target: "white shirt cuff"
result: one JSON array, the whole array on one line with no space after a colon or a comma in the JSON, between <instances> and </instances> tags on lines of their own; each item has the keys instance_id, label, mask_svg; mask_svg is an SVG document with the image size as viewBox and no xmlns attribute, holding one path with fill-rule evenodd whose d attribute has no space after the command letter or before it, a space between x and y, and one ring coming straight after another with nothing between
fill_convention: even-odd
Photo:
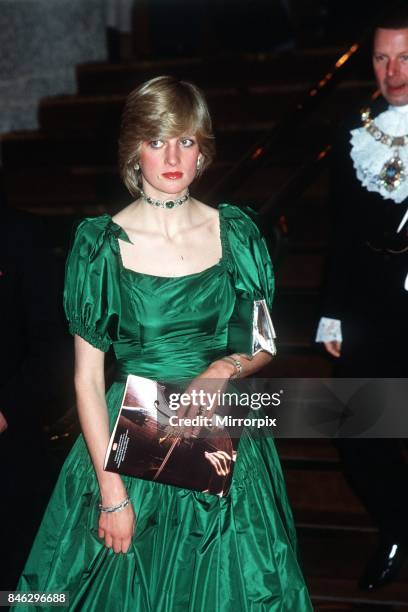
<instances>
[{"instance_id":1,"label":"white shirt cuff","mask_svg":"<svg viewBox=\"0 0 408 612\"><path fill-rule=\"evenodd\" d=\"M322 317L319 322L315 340L317 342L324 342L337 341L342 342L341 321L336 319L326 318L328 317Z\"/></svg>"}]
</instances>

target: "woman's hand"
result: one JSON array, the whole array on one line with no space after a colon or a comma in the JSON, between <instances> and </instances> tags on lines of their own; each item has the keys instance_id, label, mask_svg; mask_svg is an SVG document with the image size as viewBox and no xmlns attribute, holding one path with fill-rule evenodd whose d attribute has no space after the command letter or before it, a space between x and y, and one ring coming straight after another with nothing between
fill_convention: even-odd
<instances>
[{"instance_id":1,"label":"woman's hand","mask_svg":"<svg viewBox=\"0 0 408 612\"><path fill-rule=\"evenodd\" d=\"M75 385L79 418L88 449L92 459L100 490L102 505L106 507L115 506L127 497L126 489L119 474L107 472L103 468L106 451L110 440L109 420L105 398L104 353L79 336L75 335ZM125 552L129 549L135 525L135 515L130 502L123 510L110 513L101 513L99 520L98 531L99 537L104 539L106 546L113 549L116 553Z\"/></svg>"},{"instance_id":2,"label":"woman's hand","mask_svg":"<svg viewBox=\"0 0 408 612\"><path fill-rule=\"evenodd\" d=\"M255 373L270 362L272 358L270 354L262 351L250 359L242 354L234 354L229 356L232 360L219 359L213 362L200 374L193 380L185 391L185 396L189 396L190 401L180 405L176 412L179 419L188 418L194 418L198 416L205 417L209 419L213 416L218 406L218 399L222 400L222 395L226 388L231 377L238 375L239 378L249 376ZM178 436L182 433L183 437L198 436L201 427L192 427L184 426L181 422L179 427L168 428L173 430ZM233 360L238 360L241 364L242 369L238 372ZM181 426L182 432L179 431Z\"/></svg>"},{"instance_id":3,"label":"woman's hand","mask_svg":"<svg viewBox=\"0 0 408 612\"><path fill-rule=\"evenodd\" d=\"M209 365L207 369L197 376L193 380L185 391L183 395L190 398L188 405L182 405L178 408L177 415L178 419L193 419L198 416L211 419L215 412L218 406L220 398L225 390L229 380L235 372L235 368L233 364L223 360L217 360ZM182 431L182 435L187 438L198 435L201 429L201 426L193 426L181 425Z\"/></svg>"},{"instance_id":4,"label":"woman's hand","mask_svg":"<svg viewBox=\"0 0 408 612\"><path fill-rule=\"evenodd\" d=\"M105 541L105 546L113 549L115 553L126 553L129 549L135 529L135 515L131 502L123 510L109 513L105 512L100 513L98 532L99 537Z\"/></svg>"}]
</instances>

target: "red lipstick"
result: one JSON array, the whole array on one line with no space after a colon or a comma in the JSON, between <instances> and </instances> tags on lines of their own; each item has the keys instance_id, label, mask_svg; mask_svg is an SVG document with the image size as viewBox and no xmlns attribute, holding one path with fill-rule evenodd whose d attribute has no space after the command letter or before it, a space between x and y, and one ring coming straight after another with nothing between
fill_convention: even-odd
<instances>
[{"instance_id":1,"label":"red lipstick","mask_svg":"<svg viewBox=\"0 0 408 612\"><path fill-rule=\"evenodd\" d=\"M174 180L182 178L183 174L184 173L177 171L173 171L175 172L167 172L162 174L163 177L167 179Z\"/></svg>"}]
</instances>

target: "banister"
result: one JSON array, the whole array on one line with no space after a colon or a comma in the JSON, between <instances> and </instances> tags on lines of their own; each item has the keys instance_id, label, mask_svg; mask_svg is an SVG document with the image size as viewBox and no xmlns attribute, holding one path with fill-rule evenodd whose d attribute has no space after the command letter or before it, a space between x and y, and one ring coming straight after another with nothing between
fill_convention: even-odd
<instances>
[{"instance_id":1,"label":"banister","mask_svg":"<svg viewBox=\"0 0 408 612\"><path fill-rule=\"evenodd\" d=\"M285 114L278 124L268 131L257 141L247 151L230 169L205 195L205 199L210 201L224 197L239 187L243 176L247 177L264 164L272 147L276 145L279 140L283 135L287 136L293 129L297 129L303 118L316 109L321 102L327 97L345 74L346 69L350 68L350 60L356 56L361 49L361 43L353 43L336 61L331 69L311 87L299 102Z\"/></svg>"}]
</instances>

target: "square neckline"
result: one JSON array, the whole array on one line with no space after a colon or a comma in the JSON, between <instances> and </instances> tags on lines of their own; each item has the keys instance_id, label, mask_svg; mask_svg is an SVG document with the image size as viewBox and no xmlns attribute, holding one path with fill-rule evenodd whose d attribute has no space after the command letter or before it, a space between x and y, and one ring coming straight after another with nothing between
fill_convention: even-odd
<instances>
[{"instance_id":1,"label":"square neckline","mask_svg":"<svg viewBox=\"0 0 408 612\"><path fill-rule=\"evenodd\" d=\"M118 254L121 270L124 273L129 273L141 277L149 277L153 279L174 280L186 279L196 277L219 268L224 268L224 266L227 250L225 244L226 237L221 205L218 205L217 209L219 217L219 231L218 233L221 246L221 257L216 263L200 271L178 276L168 276L156 275L138 271L127 267L124 265L119 243L119 239L123 239L130 244L135 245L135 243L131 241L127 233L122 226L113 220L112 216L108 213L106 213L111 225L117 229L120 233L115 233Z\"/></svg>"}]
</instances>

